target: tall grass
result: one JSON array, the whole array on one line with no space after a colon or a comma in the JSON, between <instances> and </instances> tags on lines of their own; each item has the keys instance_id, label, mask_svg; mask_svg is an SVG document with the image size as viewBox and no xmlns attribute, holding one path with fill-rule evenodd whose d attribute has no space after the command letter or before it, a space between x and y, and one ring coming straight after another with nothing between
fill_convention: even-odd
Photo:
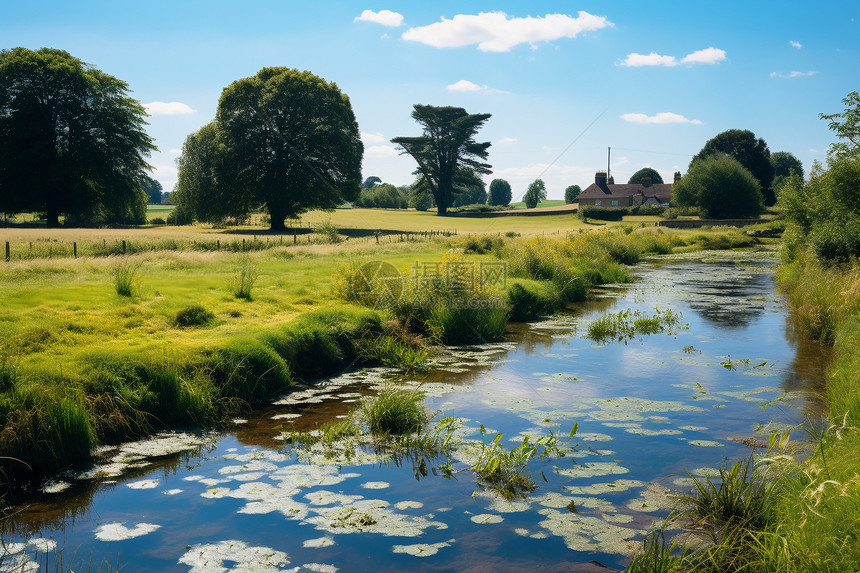
<instances>
[{"instance_id":1,"label":"tall grass","mask_svg":"<svg viewBox=\"0 0 860 573\"><path fill-rule=\"evenodd\" d=\"M429 421L429 416L424 406L424 393L418 389L412 390L407 390L391 387L385 387L375 396L364 399L359 412L360 419L366 426L370 433L377 436L392 434L400 435L416 433L423 429Z\"/></svg>"},{"instance_id":2,"label":"tall grass","mask_svg":"<svg viewBox=\"0 0 860 573\"><path fill-rule=\"evenodd\" d=\"M234 271L231 286L234 297L238 299L252 300L252 291L259 275L257 265L248 255L243 255L239 260Z\"/></svg>"},{"instance_id":3,"label":"tall grass","mask_svg":"<svg viewBox=\"0 0 860 573\"><path fill-rule=\"evenodd\" d=\"M141 262L133 262L128 259L124 259L114 265L112 272L113 282L114 288L116 293L121 296L130 297L134 295L137 289L138 276L137 273L141 266Z\"/></svg>"}]
</instances>

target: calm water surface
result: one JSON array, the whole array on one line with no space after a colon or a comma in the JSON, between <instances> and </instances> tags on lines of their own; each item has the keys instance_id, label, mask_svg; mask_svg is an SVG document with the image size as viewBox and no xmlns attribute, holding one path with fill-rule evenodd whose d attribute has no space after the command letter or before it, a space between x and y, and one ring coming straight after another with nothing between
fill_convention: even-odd
<instances>
[{"instance_id":1,"label":"calm water surface","mask_svg":"<svg viewBox=\"0 0 860 573\"><path fill-rule=\"evenodd\" d=\"M58 477L6 524L0 571L54 570L56 558L77 572L119 565L126 571L579 571L622 569L647 529L667 515L674 502L672 494L690 488L688 475L711 476L725 461L749 456L749 439L767 440L769 432L786 428L817 412L823 357L820 348L793 335L783 298L775 292L772 259L734 254L661 259L636 266L636 284L602 290L598 299L545 322L517 327L507 343L452 350L437 359L433 372L419 380L379 370L345 374L254 413L227 435L169 435L104 452L98 465ZM409 459L394 461L364 451L350 461L284 447L284 430L309 430L340 415L388 380L405 384L423 383L427 407L461 419L461 446L454 458L452 480L428 470L425 478ZM512 448L526 436L561 435L568 455L533 461L529 468L539 487L526 499L509 502L479 487L470 471L481 424L487 428L487 440L503 432L502 442ZM605 313L629 310L652 314L669 309L682 314L681 329L602 345L586 338L588 324ZM580 430L570 443L565 442L574 422Z\"/></svg>"}]
</instances>

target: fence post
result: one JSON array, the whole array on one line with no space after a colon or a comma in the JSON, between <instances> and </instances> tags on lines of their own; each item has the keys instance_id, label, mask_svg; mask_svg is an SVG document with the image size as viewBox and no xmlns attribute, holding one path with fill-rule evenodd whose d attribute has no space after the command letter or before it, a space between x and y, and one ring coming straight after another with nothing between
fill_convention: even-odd
<instances>
[{"instance_id":1,"label":"fence post","mask_svg":"<svg viewBox=\"0 0 860 573\"><path fill-rule=\"evenodd\" d=\"M242 240L242 250L244 253L245 249L245 241L246 241L244 237Z\"/></svg>"},{"instance_id":2,"label":"fence post","mask_svg":"<svg viewBox=\"0 0 860 573\"><path fill-rule=\"evenodd\" d=\"M122 250L123 254L126 254L126 240L122 240Z\"/></svg>"},{"instance_id":3,"label":"fence post","mask_svg":"<svg viewBox=\"0 0 860 573\"><path fill-rule=\"evenodd\" d=\"M77 243L75 242L73 242L73 252L74 258L77 258Z\"/></svg>"},{"instance_id":4,"label":"fence post","mask_svg":"<svg viewBox=\"0 0 860 573\"><path fill-rule=\"evenodd\" d=\"M5 259L8 263L10 260L10 245L9 241L5 241Z\"/></svg>"}]
</instances>

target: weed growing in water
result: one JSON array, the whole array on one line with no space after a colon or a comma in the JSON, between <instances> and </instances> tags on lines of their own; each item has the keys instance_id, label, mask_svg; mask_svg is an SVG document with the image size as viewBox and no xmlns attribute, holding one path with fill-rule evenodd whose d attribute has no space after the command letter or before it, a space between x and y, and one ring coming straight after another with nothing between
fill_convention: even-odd
<instances>
[{"instance_id":1,"label":"weed growing in water","mask_svg":"<svg viewBox=\"0 0 860 573\"><path fill-rule=\"evenodd\" d=\"M541 436L533 445L528 436L524 437L522 443L509 451L500 444L503 434L498 434L488 445L485 440L486 428L481 424L482 445L478 460L470 469L476 473L480 485L498 493L506 499L524 498L538 487L527 472L528 464L538 453L537 445L544 447L539 457L542 458L553 453L560 456L565 454L557 447L558 439L552 431L548 436ZM568 439L573 439L579 425L575 423Z\"/></svg>"},{"instance_id":2,"label":"weed growing in water","mask_svg":"<svg viewBox=\"0 0 860 573\"><path fill-rule=\"evenodd\" d=\"M686 555L688 551L686 548L679 548L675 542L667 542L665 536L665 530L673 520L671 515L660 527L651 531L645 535L642 552L634 556L625 573L668 573L681 570Z\"/></svg>"},{"instance_id":3,"label":"weed growing in water","mask_svg":"<svg viewBox=\"0 0 860 573\"><path fill-rule=\"evenodd\" d=\"M638 310L634 312L628 309L617 313L609 313L591 323L588 328L588 337L598 342L606 342L614 340L625 342L639 334L648 335L663 332L674 333L676 329L681 328L681 314L670 309L663 311L656 309L656 315L650 316Z\"/></svg>"},{"instance_id":4,"label":"weed growing in water","mask_svg":"<svg viewBox=\"0 0 860 573\"><path fill-rule=\"evenodd\" d=\"M138 271L141 265L138 261L133 263L126 259L114 265L112 272L113 282L116 293L121 296L132 297L137 289Z\"/></svg>"},{"instance_id":5,"label":"weed growing in water","mask_svg":"<svg viewBox=\"0 0 860 573\"><path fill-rule=\"evenodd\" d=\"M252 300L252 291L258 276L257 264L248 256L246 255L241 257L235 271L232 283L232 291L235 298L244 299L249 301Z\"/></svg>"},{"instance_id":6,"label":"weed growing in water","mask_svg":"<svg viewBox=\"0 0 860 573\"><path fill-rule=\"evenodd\" d=\"M370 398L365 398L359 410L359 418L366 426L371 434L377 436L391 434L401 435L419 432L427 424L429 417L423 403L424 393L419 390L405 390L392 387L385 387L377 396Z\"/></svg>"}]
</instances>

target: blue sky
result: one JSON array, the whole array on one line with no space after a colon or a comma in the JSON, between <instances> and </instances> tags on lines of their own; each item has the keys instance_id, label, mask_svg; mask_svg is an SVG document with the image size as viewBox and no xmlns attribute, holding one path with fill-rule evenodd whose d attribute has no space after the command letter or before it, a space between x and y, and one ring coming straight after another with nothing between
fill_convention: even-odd
<instances>
[{"instance_id":1,"label":"blue sky","mask_svg":"<svg viewBox=\"0 0 860 573\"><path fill-rule=\"evenodd\" d=\"M849 0L813 3L788 1L644 2L634 0L517 2L386 2L252 0L241 2L183 0L142 2L45 0L31 3L3 1L0 48L59 48L129 83L132 94L150 109L149 130L160 150L149 159L166 190L171 190L176 180L175 160L186 136L213 119L221 90L235 80L253 75L264 66L282 66L307 70L335 83L350 97L366 146L363 172L398 185L412 182L413 161L392 148L391 137L420 134L420 127L410 117L413 104L457 105L473 113L493 113L477 139L492 142L489 160L496 176L509 180L517 197L539 176L547 183L549 198L561 198L567 184L588 185L607 162L607 147L612 147L611 168L617 182L625 182L639 167L652 166L668 181L675 170L686 171L689 161L708 139L727 129L749 129L769 143L770 151L791 151L809 168L814 160L823 160L833 136L817 113L842 111L841 98L860 87L860 2Z\"/></svg>"}]
</instances>

